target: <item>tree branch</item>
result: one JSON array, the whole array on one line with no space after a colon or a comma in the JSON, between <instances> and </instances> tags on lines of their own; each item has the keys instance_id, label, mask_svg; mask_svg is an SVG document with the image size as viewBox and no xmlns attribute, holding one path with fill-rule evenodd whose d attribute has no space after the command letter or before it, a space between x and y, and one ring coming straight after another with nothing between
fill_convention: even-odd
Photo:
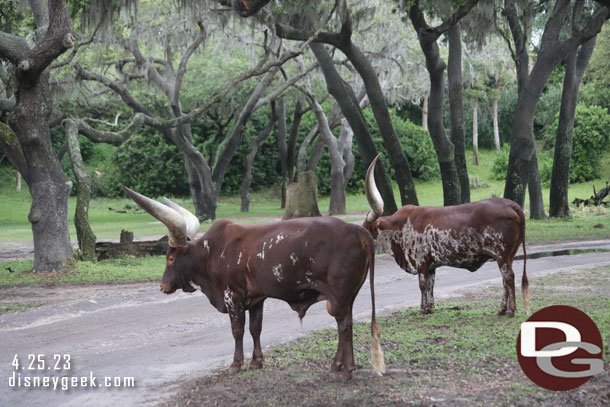
<instances>
[{"instance_id":1,"label":"tree branch","mask_svg":"<svg viewBox=\"0 0 610 407\"><path fill-rule=\"evenodd\" d=\"M14 96L9 97L11 98L5 99L0 99L0 112L8 112L12 111L15 107L16 103L16 100Z\"/></svg>"},{"instance_id":2,"label":"tree branch","mask_svg":"<svg viewBox=\"0 0 610 407\"><path fill-rule=\"evenodd\" d=\"M126 87L114 81L107 77L87 70L77 63L75 65L76 77L79 79L99 82L119 95L124 102L125 103L136 112L145 114L149 116L153 115L149 109L137 100L136 100Z\"/></svg>"},{"instance_id":3,"label":"tree branch","mask_svg":"<svg viewBox=\"0 0 610 407\"><path fill-rule=\"evenodd\" d=\"M30 49L29 45L25 39L5 32L0 31L0 56L8 60L15 65L18 65L26 56Z\"/></svg>"},{"instance_id":4,"label":"tree branch","mask_svg":"<svg viewBox=\"0 0 610 407\"><path fill-rule=\"evenodd\" d=\"M446 32L453 26L459 22L464 16L466 16L479 1L480 0L468 0L467 3L461 6L450 16L446 19L439 25L437 27L431 28L431 32L432 31L438 34L438 36Z\"/></svg>"},{"instance_id":5,"label":"tree branch","mask_svg":"<svg viewBox=\"0 0 610 407\"><path fill-rule=\"evenodd\" d=\"M197 22L200 30L198 35L194 42L191 44L189 46L182 57L176 75L175 83L173 87L173 91L171 97L171 103L177 105L179 101L179 95L181 90L183 78L184 77L189 59L199 46L206 40L207 34L202 22Z\"/></svg>"},{"instance_id":6,"label":"tree branch","mask_svg":"<svg viewBox=\"0 0 610 407\"><path fill-rule=\"evenodd\" d=\"M286 81L279 87L274 91L265 97L260 99L257 103L254 109L257 109L264 105L274 101L282 95L288 88L292 86L320 65L316 62L309 66L305 71L301 72L290 79Z\"/></svg>"},{"instance_id":7,"label":"tree branch","mask_svg":"<svg viewBox=\"0 0 610 407\"><path fill-rule=\"evenodd\" d=\"M75 45L75 38L71 31L71 25L65 0L48 0L49 25L45 35L27 54L24 59L18 63L18 77L24 75L30 77L36 77L53 62L56 58L67 50Z\"/></svg>"}]
</instances>

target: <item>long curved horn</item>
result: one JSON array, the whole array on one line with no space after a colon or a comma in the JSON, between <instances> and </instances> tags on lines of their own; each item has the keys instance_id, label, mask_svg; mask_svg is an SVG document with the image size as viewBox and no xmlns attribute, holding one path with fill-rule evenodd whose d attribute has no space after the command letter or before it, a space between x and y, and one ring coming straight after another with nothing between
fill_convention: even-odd
<instances>
[{"instance_id":1,"label":"long curved horn","mask_svg":"<svg viewBox=\"0 0 610 407\"><path fill-rule=\"evenodd\" d=\"M367 171L365 179L365 193L370 206L372 211L367 214L367 221L372 222L374 221L382 215L384 207L384 203L380 193L376 185L374 177L374 172L375 166L381 154L380 152L374 159L371 163Z\"/></svg>"},{"instance_id":2,"label":"long curved horn","mask_svg":"<svg viewBox=\"0 0 610 407\"><path fill-rule=\"evenodd\" d=\"M154 217L163 223L168 229L169 239L168 243L170 247L175 247L187 245L186 223L184 217L177 211L163 204L138 193L126 187L123 187L124 192L141 207Z\"/></svg>"},{"instance_id":3,"label":"long curved horn","mask_svg":"<svg viewBox=\"0 0 610 407\"><path fill-rule=\"evenodd\" d=\"M182 215L186 223L186 233L188 237L192 240L194 240L197 233L199 231L200 223L197 217L191 212L187 209L181 206L176 203L165 197L164 196L164 201L167 206L173 209Z\"/></svg>"}]
</instances>

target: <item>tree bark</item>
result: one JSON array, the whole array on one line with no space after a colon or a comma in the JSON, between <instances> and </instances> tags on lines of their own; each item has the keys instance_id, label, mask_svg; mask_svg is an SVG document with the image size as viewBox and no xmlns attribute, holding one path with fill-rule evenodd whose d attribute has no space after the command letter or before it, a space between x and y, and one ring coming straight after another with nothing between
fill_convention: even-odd
<instances>
[{"instance_id":1,"label":"tree bark","mask_svg":"<svg viewBox=\"0 0 610 407\"><path fill-rule=\"evenodd\" d=\"M282 97L277 103L278 124L277 135L278 150L279 154L281 178L284 181L281 183L285 184L284 180L287 178L288 168L288 151L287 138L286 115L286 106L285 101ZM285 190L282 186L281 191L281 208L285 208Z\"/></svg>"},{"instance_id":2,"label":"tree bark","mask_svg":"<svg viewBox=\"0 0 610 407\"><path fill-rule=\"evenodd\" d=\"M566 63L559 119L554 151L554 159L551 180L549 217L569 217L570 213L568 197L569 175L570 162L572 153L574 121L579 87L594 49L596 36L582 45L579 51L575 50L566 57Z\"/></svg>"},{"instance_id":3,"label":"tree bark","mask_svg":"<svg viewBox=\"0 0 610 407\"><path fill-rule=\"evenodd\" d=\"M315 178L315 174L311 171L307 171L298 174L297 179L297 183L292 183L287 186L286 197L286 210L282 220L303 217L308 217L321 216L318 206L317 195L317 186Z\"/></svg>"},{"instance_id":4,"label":"tree bark","mask_svg":"<svg viewBox=\"0 0 610 407\"><path fill-rule=\"evenodd\" d=\"M16 67L17 91L16 105L8 118L17 140L10 140L9 159L21 173L29 188L33 200L28 218L32 226L34 245L34 269L38 272L53 272L62 270L73 251L68 232L67 203L72 186L63 173L59 161L52 146L49 128L50 117L52 112L52 100L49 84L48 66L59 56L74 45L75 39L71 32L71 24L65 0L49 0L46 8L43 2L31 0L30 5L36 16L37 30L37 41L32 49L23 38L0 32L0 56L11 62Z\"/></svg>"},{"instance_id":5,"label":"tree bark","mask_svg":"<svg viewBox=\"0 0 610 407\"><path fill-rule=\"evenodd\" d=\"M493 127L494 141L496 150L496 154L499 155L501 150L500 136L499 133L498 110L498 100L499 96L500 86L499 74L495 73L495 89L493 102L492 107L492 117Z\"/></svg>"},{"instance_id":6,"label":"tree bark","mask_svg":"<svg viewBox=\"0 0 610 407\"><path fill-rule=\"evenodd\" d=\"M308 93L308 98L313 111L316 117L320 134L320 139L327 145L330 158L331 166L331 185L329 211L329 215L340 215L346 213L346 188L348 180L345 176L352 173L342 155L347 149L345 145L348 140L351 142L351 129L342 128L342 140L337 140L332 133L326 116L322 108L313 95L314 94ZM351 153L351 143L350 148Z\"/></svg>"},{"instance_id":7,"label":"tree bark","mask_svg":"<svg viewBox=\"0 0 610 407\"><path fill-rule=\"evenodd\" d=\"M537 156L535 151L532 159L528 183L529 196L530 200L530 219L542 220L547 218L544 207L543 195L542 193L541 178L539 172Z\"/></svg>"},{"instance_id":8,"label":"tree bark","mask_svg":"<svg viewBox=\"0 0 610 407\"><path fill-rule=\"evenodd\" d=\"M473 101L473 109L472 118L473 124L472 135L473 141L472 139L473 145L473 161L474 165L479 165L478 152L478 97L475 97Z\"/></svg>"},{"instance_id":9,"label":"tree bark","mask_svg":"<svg viewBox=\"0 0 610 407\"><path fill-rule=\"evenodd\" d=\"M77 199L74 220L80 252L83 260L92 261L96 260L95 246L96 242L96 237L89 223L88 212L90 200L91 184L91 178L86 170L83 162L78 139L78 126L73 120L67 120L64 124L65 128L66 140L72 170L75 176L77 183Z\"/></svg>"},{"instance_id":10,"label":"tree bark","mask_svg":"<svg viewBox=\"0 0 610 407\"><path fill-rule=\"evenodd\" d=\"M422 110L422 128L426 130L430 130L428 128L428 111L429 99L428 95L425 95L423 99Z\"/></svg>"},{"instance_id":11,"label":"tree bark","mask_svg":"<svg viewBox=\"0 0 610 407\"><path fill-rule=\"evenodd\" d=\"M378 153L377 149L373 141L368 127L358 103L357 98L352 89L340 76L335 68L331 57L322 44L316 43L311 43L310 47L319 63L325 79L328 91L335 99L339 105L343 114L349 123L354 132L354 136L358 145L361 155L366 163L371 163ZM384 209L384 215L392 215L397 209L393 194L392 184L382 165L376 166L375 178L385 204Z\"/></svg>"},{"instance_id":12,"label":"tree bark","mask_svg":"<svg viewBox=\"0 0 610 407\"><path fill-rule=\"evenodd\" d=\"M417 33L420 46L424 54L431 84L430 91L428 122L429 131L438 157L442 181L444 201L445 206L461 204L461 186L455 162L455 147L446 134L443 121L444 117L443 109L444 97L444 73L446 66L445 62L441 59L437 40L440 35L439 30L431 30L425 20L423 13L419 7L419 1L416 0L409 11L409 16Z\"/></svg>"},{"instance_id":13,"label":"tree bark","mask_svg":"<svg viewBox=\"0 0 610 407\"><path fill-rule=\"evenodd\" d=\"M461 35L461 31L458 23L450 28L448 32L449 44L448 69L447 67L451 126L450 138L455 147L455 163L460 183L461 203L465 203L470 202L470 184L467 167L465 148L464 113L463 105L462 62Z\"/></svg>"}]
</instances>

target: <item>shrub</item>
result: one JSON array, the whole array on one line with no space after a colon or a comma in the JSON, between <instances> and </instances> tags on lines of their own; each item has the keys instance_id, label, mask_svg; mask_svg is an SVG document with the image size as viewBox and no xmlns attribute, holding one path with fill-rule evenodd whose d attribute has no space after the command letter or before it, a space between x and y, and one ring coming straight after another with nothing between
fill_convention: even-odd
<instances>
[{"instance_id":1,"label":"shrub","mask_svg":"<svg viewBox=\"0 0 610 407\"><path fill-rule=\"evenodd\" d=\"M607 150L610 142L610 116L607 109L593 105L588 106L580 102L576 109L574 126L573 147L570 165L570 183L583 182L598 178L601 174L601 161L603 153ZM550 149L554 148L555 138L559 119L558 113L554 123L545 134L545 148Z\"/></svg>"},{"instance_id":2,"label":"shrub","mask_svg":"<svg viewBox=\"0 0 610 407\"><path fill-rule=\"evenodd\" d=\"M574 141L570 172L570 182L583 182L600 177L601 161L603 152L608 149L608 144L610 141L610 117L607 110L598 106L587 106L581 104L577 105L574 128Z\"/></svg>"},{"instance_id":3,"label":"shrub","mask_svg":"<svg viewBox=\"0 0 610 407\"><path fill-rule=\"evenodd\" d=\"M509 159L510 145L504 145L501 150L500 154L495 158L491 171L491 178L497 180L505 180L506 178Z\"/></svg>"},{"instance_id":4,"label":"shrub","mask_svg":"<svg viewBox=\"0 0 610 407\"><path fill-rule=\"evenodd\" d=\"M182 196L190 194L184 164L183 154L160 133L149 128L144 128L131 137L116 150L113 161L118 169L118 178L123 185L130 187L147 196L173 195Z\"/></svg>"}]
</instances>

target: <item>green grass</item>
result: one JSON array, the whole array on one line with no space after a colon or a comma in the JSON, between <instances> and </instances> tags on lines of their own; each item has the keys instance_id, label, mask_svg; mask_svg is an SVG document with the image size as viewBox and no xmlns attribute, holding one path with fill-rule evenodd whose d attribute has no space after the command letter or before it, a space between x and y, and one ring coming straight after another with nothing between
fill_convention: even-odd
<instances>
[{"instance_id":1,"label":"green grass","mask_svg":"<svg viewBox=\"0 0 610 407\"><path fill-rule=\"evenodd\" d=\"M42 305L41 303L23 303L5 304L1 304L0 302L0 315L6 313L23 311L29 309L38 307Z\"/></svg>"},{"instance_id":2,"label":"green grass","mask_svg":"<svg viewBox=\"0 0 610 407\"><path fill-rule=\"evenodd\" d=\"M160 255L140 258L128 257L103 261L96 263L79 261L69 266L67 271L59 273L32 273L33 261L28 260L0 263L0 287L31 285L39 285L101 283L122 283L159 280L165 267L165 258ZM9 266L15 272L9 273L4 269Z\"/></svg>"},{"instance_id":3,"label":"green grass","mask_svg":"<svg viewBox=\"0 0 610 407\"><path fill-rule=\"evenodd\" d=\"M124 199L96 199L91 202L89 211L90 221L94 232L99 240L118 238L122 228L132 231L136 237L141 236L162 235L166 233L165 227L144 212L135 208L132 200ZM573 207L573 220L551 220L543 222L528 222L528 242L538 243L571 239L593 239L610 238L610 216L607 211L591 212L583 212ZM31 227L27 220L31 199L26 186L20 193L6 186L0 190L0 248L3 242L24 241L31 240L32 236ZM279 205L279 194L277 190L269 189L252 193L251 210L248 214L240 212L240 200L239 196L221 197L218 205L217 218L234 218L249 217L238 222L267 222L270 218L252 219L250 217L281 217L283 212ZM489 176L495 155L495 151L484 150L480 152L480 166L469 165L470 178L477 178L480 187L471 189L472 201L503 195L504 182L492 180ZM442 205L442 189L440 180L425 182L415 182L420 205ZM362 218L361 212L365 212L370 209L363 193L348 194L347 203L348 212L355 213L348 219L355 220ZM595 182L571 185L569 192L570 201L576 197L589 197L592 193L592 185L602 186L606 183L599 180ZM76 200L73 196L69 201L70 233L72 239L76 240L73 218ZM319 198L319 206L323 212L327 210L329 203L329 196ZM190 199L177 198L177 202L192 210ZM601 229L592 229L593 224L602 223L607 227ZM604 159L603 168L610 167L610 159ZM548 188L544 188L544 195L548 205ZM201 230L209 229L210 223L203 223ZM128 213L120 213L115 210L126 210ZM399 199L398 191L395 187L395 196ZM467 159L472 162L471 152Z\"/></svg>"}]
</instances>

